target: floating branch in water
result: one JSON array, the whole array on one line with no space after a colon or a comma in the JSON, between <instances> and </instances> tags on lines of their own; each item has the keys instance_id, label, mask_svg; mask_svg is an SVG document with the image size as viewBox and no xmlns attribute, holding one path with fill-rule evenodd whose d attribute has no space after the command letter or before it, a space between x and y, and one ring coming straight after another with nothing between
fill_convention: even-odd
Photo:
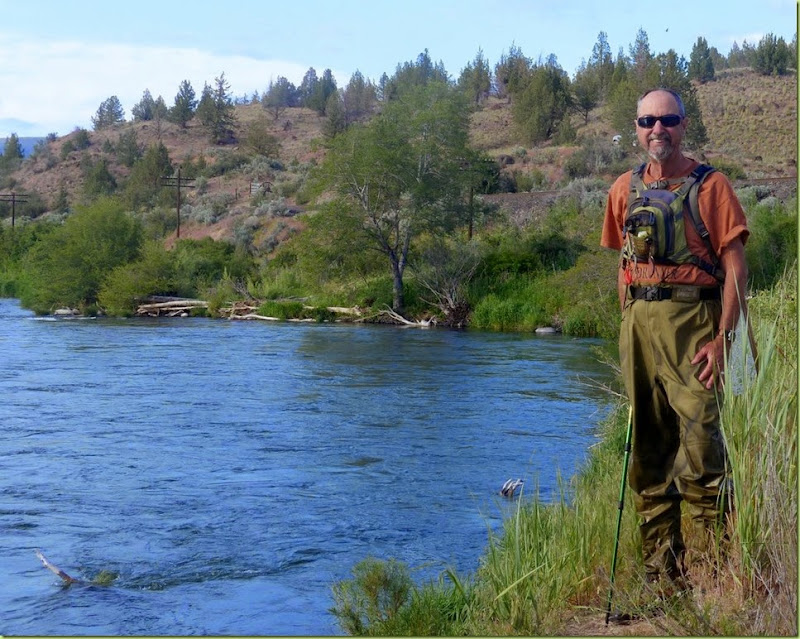
<instances>
[{"instance_id":1,"label":"floating branch in water","mask_svg":"<svg viewBox=\"0 0 800 639\"><path fill-rule=\"evenodd\" d=\"M48 569L61 578L66 584L79 583L81 580L72 577L58 567L53 564L43 555L39 549L35 549L35 553L42 563L44 567Z\"/></svg>"}]
</instances>

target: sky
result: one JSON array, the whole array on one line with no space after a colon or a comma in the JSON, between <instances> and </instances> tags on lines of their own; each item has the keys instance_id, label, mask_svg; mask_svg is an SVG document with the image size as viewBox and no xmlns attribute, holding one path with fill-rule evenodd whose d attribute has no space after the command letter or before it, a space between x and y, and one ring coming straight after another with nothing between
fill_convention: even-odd
<instances>
[{"instance_id":1,"label":"sky","mask_svg":"<svg viewBox=\"0 0 800 639\"><path fill-rule=\"evenodd\" d=\"M699 36L726 56L733 42L756 44L769 32L790 42L797 30L796 0L699 0L690 3L619 0L351 0L135 0L121 3L108 0L0 0L0 141L14 132L20 137L68 134L77 127L92 129L91 120L103 100L117 95L128 119L146 89L172 106L182 80L189 80L199 98L203 86L224 73L234 97L263 93L271 81L282 75L298 86L310 66L320 75L329 68L342 88L356 70L376 83L385 71L391 77L398 64L415 60L426 48L433 62L441 62L454 80L480 49L492 68L513 45L534 61L553 54L571 78L583 60L588 60L601 31L605 32L614 57L622 46L626 55L640 28L647 33L652 54L674 50L687 59Z\"/></svg>"}]
</instances>

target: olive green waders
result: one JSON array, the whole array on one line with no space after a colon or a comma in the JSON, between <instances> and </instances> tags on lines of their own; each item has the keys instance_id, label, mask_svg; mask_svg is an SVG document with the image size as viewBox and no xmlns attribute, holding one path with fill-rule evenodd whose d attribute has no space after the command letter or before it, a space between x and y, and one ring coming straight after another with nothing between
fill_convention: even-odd
<instances>
[{"instance_id":1,"label":"olive green waders","mask_svg":"<svg viewBox=\"0 0 800 639\"><path fill-rule=\"evenodd\" d=\"M695 531L691 551L705 552L722 514L727 508L727 499L721 498L726 487L726 455L719 423L718 397L714 389L708 390L696 378L703 366L690 363L698 350L716 334L721 310L721 301L628 300L623 313L620 338L621 370L633 413L633 443L629 482L634 494L634 502L639 516L645 569L651 579L661 574L674 579L683 574L686 549L681 531L681 500L685 501Z\"/></svg>"}]
</instances>

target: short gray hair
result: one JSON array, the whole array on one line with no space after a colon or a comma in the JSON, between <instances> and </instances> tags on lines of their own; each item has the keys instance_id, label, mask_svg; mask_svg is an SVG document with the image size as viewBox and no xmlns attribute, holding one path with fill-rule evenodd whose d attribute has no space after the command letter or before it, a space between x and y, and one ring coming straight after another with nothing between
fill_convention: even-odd
<instances>
[{"instance_id":1,"label":"short gray hair","mask_svg":"<svg viewBox=\"0 0 800 639\"><path fill-rule=\"evenodd\" d=\"M675 91L671 89L663 87L658 87L646 91L638 98L637 105L637 113L638 113L644 98L651 93L660 91L670 93L677 103L679 114L683 120L686 116L684 104L679 94Z\"/></svg>"}]
</instances>

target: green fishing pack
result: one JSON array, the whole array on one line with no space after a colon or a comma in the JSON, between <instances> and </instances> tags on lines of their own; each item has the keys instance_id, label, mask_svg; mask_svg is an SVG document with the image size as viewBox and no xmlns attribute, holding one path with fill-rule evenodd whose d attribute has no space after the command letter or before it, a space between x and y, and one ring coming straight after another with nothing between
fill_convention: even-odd
<instances>
[{"instance_id":1,"label":"green fishing pack","mask_svg":"<svg viewBox=\"0 0 800 639\"><path fill-rule=\"evenodd\" d=\"M697 195L700 186L707 175L714 171L713 167L703 164L698 165L688 177L669 180L662 180L645 185L642 178L646 164L641 164L632 174L628 208L623 230L624 241L622 252L625 259L636 261L652 261L656 263L678 264L692 263L722 282L724 277L710 242L708 231L700 216ZM685 226L687 218L708 247L713 263L707 262L691 252L686 239ZM669 188L679 185L675 191Z\"/></svg>"}]
</instances>

